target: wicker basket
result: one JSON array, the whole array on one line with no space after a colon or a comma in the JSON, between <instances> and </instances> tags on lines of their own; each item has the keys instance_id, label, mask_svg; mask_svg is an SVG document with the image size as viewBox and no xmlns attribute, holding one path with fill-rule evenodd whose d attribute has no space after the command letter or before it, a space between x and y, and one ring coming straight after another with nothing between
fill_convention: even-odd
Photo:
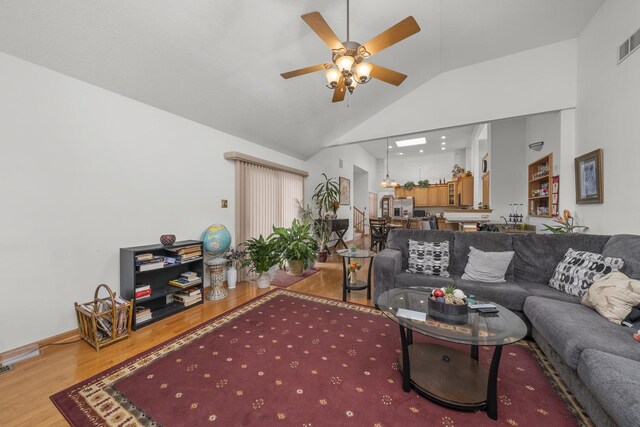
<instances>
[{"instance_id":1,"label":"wicker basket","mask_svg":"<svg viewBox=\"0 0 640 427\"><path fill-rule=\"evenodd\" d=\"M128 337L131 329L132 313L133 301L127 301L117 297L115 293L105 284L100 284L95 291L93 301L82 304L74 303L76 312L80 336L90 344L98 351L103 347L124 339ZM108 296L100 298L98 297L101 287L107 290Z\"/></svg>"}]
</instances>

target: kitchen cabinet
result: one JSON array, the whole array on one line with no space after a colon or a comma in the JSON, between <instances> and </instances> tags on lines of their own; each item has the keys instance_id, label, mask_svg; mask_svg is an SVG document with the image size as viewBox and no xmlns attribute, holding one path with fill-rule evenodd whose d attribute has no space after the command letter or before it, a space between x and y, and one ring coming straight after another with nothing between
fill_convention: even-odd
<instances>
[{"instance_id":1,"label":"kitchen cabinet","mask_svg":"<svg viewBox=\"0 0 640 427\"><path fill-rule=\"evenodd\" d=\"M413 189L413 190L415 201L415 206L418 207L425 207L429 206L428 203L428 188L423 188L417 187Z\"/></svg>"},{"instance_id":2,"label":"kitchen cabinet","mask_svg":"<svg viewBox=\"0 0 640 427\"><path fill-rule=\"evenodd\" d=\"M399 187L395 189L395 197L398 198L406 198L406 189L402 187Z\"/></svg>"},{"instance_id":3,"label":"kitchen cabinet","mask_svg":"<svg viewBox=\"0 0 640 427\"><path fill-rule=\"evenodd\" d=\"M439 206L443 207L448 205L448 186L447 184L437 185L437 198L438 196L437 206Z\"/></svg>"},{"instance_id":4,"label":"kitchen cabinet","mask_svg":"<svg viewBox=\"0 0 640 427\"><path fill-rule=\"evenodd\" d=\"M473 176L462 176L464 177L459 177L456 185L457 201L459 206L472 206L474 201L474 180Z\"/></svg>"},{"instance_id":5,"label":"kitchen cabinet","mask_svg":"<svg viewBox=\"0 0 640 427\"><path fill-rule=\"evenodd\" d=\"M447 206L457 206L457 192L456 194L457 182L455 181L451 181L447 182Z\"/></svg>"},{"instance_id":6,"label":"kitchen cabinet","mask_svg":"<svg viewBox=\"0 0 640 427\"><path fill-rule=\"evenodd\" d=\"M434 207L438 206L438 189L436 185L432 185L427 188L427 206L430 207Z\"/></svg>"}]
</instances>

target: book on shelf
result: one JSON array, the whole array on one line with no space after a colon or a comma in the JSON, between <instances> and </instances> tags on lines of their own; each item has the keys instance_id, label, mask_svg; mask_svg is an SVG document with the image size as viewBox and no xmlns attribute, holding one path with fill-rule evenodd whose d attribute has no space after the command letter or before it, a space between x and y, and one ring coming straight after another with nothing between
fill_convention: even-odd
<instances>
[{"instance_id":1,"label":"book on shelf","mask_svg":"<svg viewBox=\"0 0 640 427\"><path fill-rule=\"evenodd\" d=\"M140 272L153 270L158 269L162 269L164 266L164 261L160 261L160 262L144 264L139 266L138 269Z\"/></svg>"},{"instance_id":2,"label":"book on shelf","mask_svg":"<svg viewBox=\"0 0 640 427\"><path fill-rule=\"evenodd\" d=\"M154 255L151 253L143 253L141 254L135 255L135 261L144 261L153 259Z\"/></svg>"},{"instance_id":3,"label":"book on shelf","mask_svg":"<svg viewBox=\"0 0 640 427\"><path fill-rule=\"evenodd\" d=\"M187 279L191 279L196 278L198 277L197 273L190 271L188 271L180 274L181 277Z\"/></svg>"},{"instance_id":4,"label":"book on shelf","mask_svg":"<svg viewBox=\"0 0 640 427\"><path fill-rule=\"evenodd\" d=\"M142 285L138 284L135 288L135 292L141 292L152 289L150 285Z\"/></svg>"},{"instance_id":5,"label":"book on shelf","mask_svg":"<svg viewBox=\"0 0 640 427\"><path fill-rule=\"evenodd\" d=\"M141 266L147 264L153 264L161 262L164 263L166 257L162 256L153 256L152 258L143 260L136 260L136 264L137 266Z\"/></svg>"},{"instance_id":6,"label":"book on shelf","mask_svg":"<svg viewBox=\"0 0 640 427\"><path fill-rule=\"evenodd\" d=\"M143 291L137 292L135 293L135 297L136 299L140 299L151 296L152 291L150 290L152 289L148 289Z\"/></svg>"},{"instance_id":7,"label":"book on shelf","mask_svg":"<svg viewBox=\"0 0 640 427\"><path fill-rule=\"evenodd\" d=\"M189 289L184 289L176 292L175 295L181 295L192 296L201 294L201 289L199 288L187 288Z\"/></svg>"},{"instance_id":8,"label":"book on shelf","mask_svg":"<svg viewBox=\"0 0 640 427\"><path fill-rule=\"evenodd\" d=\"M198 294L190 296L175 294L173 296L173 300L176 302L182 302L182 303L190 301L196 299L200 299L202 294Z\"/></svg>"},{"instance_id":9,"label":"book on shelf","mask_svg":"<svg viewBox=\"0 0 640 427\"><path fill-rule=\"evenodd\" d=\"M186 302L183 304L182 305L186 307L192 305L199 303L201 300L201 298L199 298Z\"/></svg>"},{"instance_id":10,"label":"book on shelf","mask_svg":"<svg viewBox=\"0 0 640 427\"><path fill-rule=\"evenodd\" d=\"M200 244L196 244L198 245L193 245L175 248L166 248L167 251L180 255L182 255L197 252L201 252L202 248Z\"/></svg>"},{"instance_id":11,"label":"book on shelf","mask_svg":"<svg viewBox=\"0 0 640 427\"><path fill-rule=\"evenodd\" d=\"M183 278L178 278L180 279L175 279L168 282L169 285L174 286L181 288L183 288L192 286L203 283L201 278L199 278L195 279L197 280L187 280Z\"/></svg>"}]
</instances>

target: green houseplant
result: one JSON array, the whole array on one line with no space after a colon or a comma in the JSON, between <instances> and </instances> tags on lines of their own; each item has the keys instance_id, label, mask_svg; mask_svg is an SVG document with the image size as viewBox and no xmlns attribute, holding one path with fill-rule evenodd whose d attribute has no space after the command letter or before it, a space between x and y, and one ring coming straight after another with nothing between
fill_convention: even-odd
<instances>
[{"instance_id":1,"label":"green houseplant","mask_svg":"<svg viewBox=\"0 0 640 427\"><path fill-rule=\"evenodd\" d=\"M257 283L259 288L265 288L269 287L271 280L268 271L272 266L278 263L279 259L273 239L269 237L265 239L262 234L257 238L252 238L244 243L248 258L243 262L243 266L249 266L251 271L258 273L258 279Z\"/></svg>"},{"instance_id":2,"label":"green houseplant","mask_svg":"<svg viewBox=\"0 0 640 427\"><path fill-rule=\"evenodd\" d=\"M330 230L328 225L326 221L322 220L316 220L313 225L314 231L314 236L318 245L318 249L316 254L318 262L326 262L328 255L327 243L330 237Z\"/></svg>"},{"instance_id":3,"label":"green houseplant","mask_svg":"<svg viewBox=\"0 0 640 427\"><path fill-rule=\"evenodd\" d=\"M414 188L415 187L415 183L412 181L406 181L403 186L405 189L410 190Z\"/></svg>"},{"instance_id":4,"label":"green houseplant","mask_svg":"<svg viewBox=\"0 0 640 427\"><path fill-rule=\"evenodd\" d=\"M315 189L312 199L316 204L319 218L324 218L323 213L327 214L328 212L333 210L335 213L335 206L339 206L339 202L340 192L338 184L335 178L330 178L323 172L324 181L318 184Z\"/></svg>"},{"instance_id":5,"label":"green houseplant","mask_svg":"<svg viewBox=\"0 0 640 427\"><path fill-rule=\"evenodd\" d=\"M419 188L428 188L429 186L429 180L425 179L426 180L419 180L417 184Z\"/></svg>"},{"instance_id":6,"label":"green houseplant","mask_svg":"<svg viewBox=\"0 0 640 427\"><path fill-rule=\"evenodd\" d=\"M289 266L289 270L288 274L295 276L301 276L308 265L309 260L315 258L315 252L316 242L311 233L311 224L299 221L295 218L289 228L281 227L273 227L273 232L269 238L273 243L275 251L279 256L280 264L282 267L286 261Z\"/></svg>"}]
</instances>

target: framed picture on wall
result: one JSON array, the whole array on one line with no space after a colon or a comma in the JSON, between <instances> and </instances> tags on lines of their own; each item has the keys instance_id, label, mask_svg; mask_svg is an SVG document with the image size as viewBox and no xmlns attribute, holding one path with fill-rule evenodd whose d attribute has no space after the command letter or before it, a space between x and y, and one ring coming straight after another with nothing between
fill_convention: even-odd
<instances>
[{"instance_id":1,"label":"framed picture on wall","mask_svg":"<svg viewBox=\"0 0 640 427\"><path fill-rule=\"evenodd\" d=\"M346 178L340 177L339 178L339 182L340 196L339 201L340 205L350 205L350 180Z\"/></svg>"},{"instance_id":2,"label":"framed picture on wall","mask_svg":"<svg viewBox=\"0 0 640 427\"><path fill-rule=\"evenodd\" d=\"M591 152L575 158L576 199L576 204L595 203L603 203L604 200L603 189L602 149L598 149Z\"/></svg>"}]
</instances>

